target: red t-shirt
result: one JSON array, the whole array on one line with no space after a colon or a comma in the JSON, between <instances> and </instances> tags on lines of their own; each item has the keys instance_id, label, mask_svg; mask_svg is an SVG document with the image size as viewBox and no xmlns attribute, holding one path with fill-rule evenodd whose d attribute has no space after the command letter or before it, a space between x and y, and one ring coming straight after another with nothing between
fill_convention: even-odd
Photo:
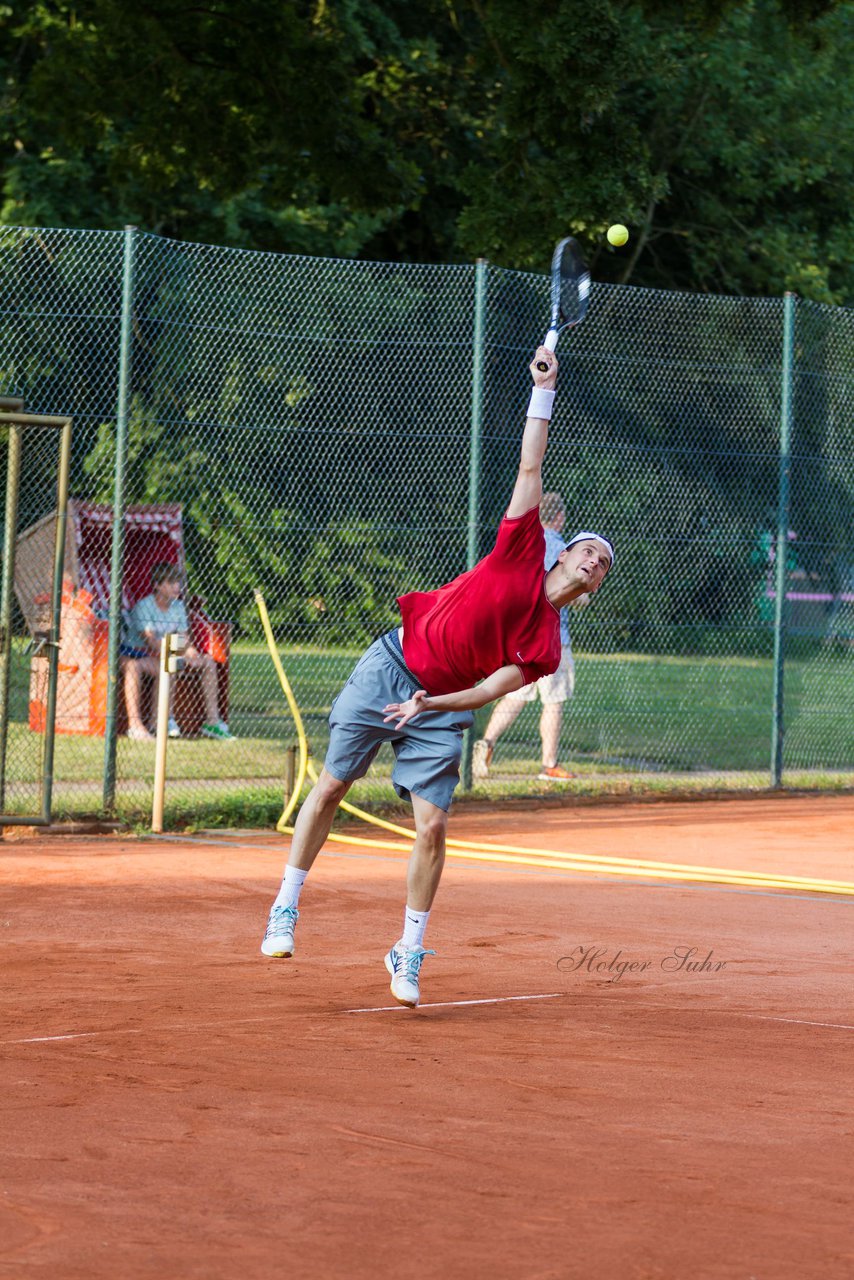
<instances>
[{"instance_id":1,"label":"red t-shirt","mask_svg":"<svg viewBox=\"0 0 854 1280\"><path fill-rule=\"evenodd\" d=\"M502 519L493 550L478 564L449 583L431 592L411 592L398 598L404 629L403 649L406 663L429 694L437 695L467 689L505 665L518 665L526 685L557 669L561 655L559 613L545 595L544 536L537 506L520 517Z\"/></svg>"}]
</instances>

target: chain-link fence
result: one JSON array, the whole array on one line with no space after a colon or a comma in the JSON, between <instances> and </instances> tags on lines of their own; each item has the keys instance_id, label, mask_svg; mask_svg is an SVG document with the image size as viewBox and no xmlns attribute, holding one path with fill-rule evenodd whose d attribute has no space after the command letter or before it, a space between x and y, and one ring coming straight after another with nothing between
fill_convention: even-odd
<instances>
[{"instance_id":1,"label":"chain-link fence","mask_svg":"<svg viewBox=\"0 0 854 1280\"><path fill-rule=\"evenodd\" d=\"M262 589L315 756L323 759L329 705L365 643L398 621L395 599L402 591L440 585L487 551L512 487L530 378L526 367L549 310L547 278L474 265L443 267L310 259L170 242L148 234L10 229L0 231L0 393L24 397L28 411L74 415L68 587L89 619L89 645L99 645L86 723L65 718L60 681L54 791L55 813L116 811L144 815L150 808L153 743L126 737L126 698L132 635L110 662L108 641L113 509L117 493L124 508L124 608L149 591L156 562L177 566L195 640L216 659L218 707L237 740L223 743L197 736L210 709L188 684L175 711L183 734L169 746L169 812L238 822L280 803L293 727L261 634L253 592ZM580 787L765 786L772 774L772 745L783 728L782 781L836 786L854 773L854 315L849 311L781 300L697 296L594 284L588 319L559 349L562 373L544 480L567 504L567 529L599 528L615 541L618 565L593 603L571 616L576 692L562 707L560 759ZM528 703L496 744L486 791L552 788L541 782L540 703ZM787 304L795 316L789 369L784 339ZM791 408L791 451L780 463L787 403ZM36 734L16 703L11 730ZM21 645L27 636L24 588L18 597ZM382 755L364 790L390 769ZM150 692L142 681L143 717L150 716ZM786 546L785 575L775 562Z\"/></svg>"},{"instance_id":2,"label":"chain-link fence","mask_svg":"<svg viewBox=\"0 0 854 1280\"><path fill-rule=\"evenodd\" d=\"M75 650L75 620L62 597L52 545L32 554L43 530L56 530L58 511L63 521L70 450L70 423L69 419L27 419L19 400L0 399L4 452L4 502L2 587L0 591L0 814L24 816L44 825L50 818L50 778L52 773L53 735L46 732L56 695L59 628L53 627L54 614L61 614L67 644ZM22 605L16 612L13 598L16 592Z\"/></svg>"}]
</instances>

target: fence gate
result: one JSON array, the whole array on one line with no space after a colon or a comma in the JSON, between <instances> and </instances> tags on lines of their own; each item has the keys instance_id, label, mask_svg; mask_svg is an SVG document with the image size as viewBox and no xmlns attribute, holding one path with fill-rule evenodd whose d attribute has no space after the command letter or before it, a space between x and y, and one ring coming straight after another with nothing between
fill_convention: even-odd
<instances>
[{"instance_id":1,"label":"fence gate","mask_svg":"<svg viewBox=\"0 0 854 1280\"><path fill-rule=\"evenodd\" d=\"M0 473L3 477L5 514L2 537L2 584L0 588L0 825L46 825L50 823L54 760L54 729L56 710L67 504L72 418L27 414L20 399L0 397ZM19 553L20 532L48 519L55 525L52 556L35 559Z\"/></svg>"}]
</instances>

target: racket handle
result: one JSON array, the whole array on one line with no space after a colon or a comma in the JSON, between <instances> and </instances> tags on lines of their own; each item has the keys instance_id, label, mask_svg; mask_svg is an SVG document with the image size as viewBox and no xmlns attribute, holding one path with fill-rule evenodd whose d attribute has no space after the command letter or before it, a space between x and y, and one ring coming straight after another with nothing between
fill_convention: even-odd
<instances>
[{"instance_id":1,"label":"racket handle","mask_svg":"<svg viewBox=\"0 0 854 1280\"><path fill-rule=\"evenodd\" d=\"M542 345L550 352L554 352L558 338L558 331L553 328L547 333ZM547 372L549 367L544 361L537 361L536 368L541 372Z\"/></svg>"}]
</instances>

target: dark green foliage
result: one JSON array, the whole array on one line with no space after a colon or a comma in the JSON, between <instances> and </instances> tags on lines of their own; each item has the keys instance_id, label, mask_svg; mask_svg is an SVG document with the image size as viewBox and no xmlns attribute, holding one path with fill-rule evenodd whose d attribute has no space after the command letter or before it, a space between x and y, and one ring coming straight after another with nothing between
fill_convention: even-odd
<instances>
[{"instance_id":1,"label":"dark green foliage","mask_svg":"<svg viewBox=\"0 0 854 1280\"><path fill-rule=\"evenodd\" d=\"M854 192L852 43L854 3L823 0L544 0L535 16L517 0L240 0L219 7L143 6L124 0L42 1L0 10L0 65L5 79L0 128L1 220L7 224L117 228L127 223L180 239L330 256L412 261L459 261L484 256L506 267L544 269L550 241L570 231L581 238L600 279L728 293L777 294L788 288L819 301L850 303L854 295L851 208ZM632 234L626 249L611 251L602 234L612 221L626 222Z\"/></svg>"}]
</instances>

